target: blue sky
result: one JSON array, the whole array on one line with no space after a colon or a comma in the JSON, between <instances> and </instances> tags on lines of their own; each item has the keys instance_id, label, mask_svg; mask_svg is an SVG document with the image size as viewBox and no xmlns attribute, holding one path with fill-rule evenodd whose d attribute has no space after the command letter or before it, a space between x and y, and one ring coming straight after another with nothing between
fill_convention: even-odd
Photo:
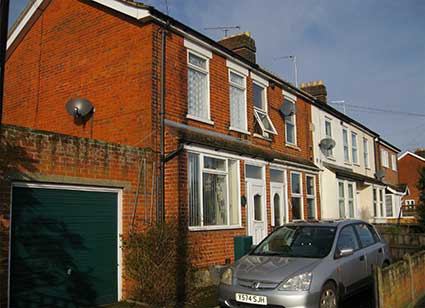
<instances>
[{"instance_id":1,"label":"blue sky","mask_svg":"<svg viewBox=\"0 0 425 308\"><path fill-rule=\"evenodd\" d=\"M178 20L215 39L222 38L222 32L204 30L205 27L227 26L240 26L242 31L250 31L257 44L257 62L290 82L294 80L293 65L289 61L273 59L288 55L296 55L299 68L299 82L303 82L322 79L327 87L329 100L343 100L348 104L391 110L425 114L425 0L363 0L231 0L168 0L169 14ZM347 107L347 113L377 132L385 139L404 150L425 147L425 117L414 117L395 113L364 111ZM10 23L13 23L29 0L11 0ZM165 12L165 0L146 0L145 2Z\"/></svg>"}]
</instances>

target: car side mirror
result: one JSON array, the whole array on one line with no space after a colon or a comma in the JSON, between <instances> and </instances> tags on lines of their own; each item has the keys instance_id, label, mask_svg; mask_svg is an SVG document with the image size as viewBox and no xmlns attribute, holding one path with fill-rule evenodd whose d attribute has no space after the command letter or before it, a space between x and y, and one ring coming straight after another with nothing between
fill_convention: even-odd
<instances>
[{"instance_id":1,"label":"car side mirror","mask_svg":"<svg viewBox=\"0 0 425 308\"><path fill-rule=\"evenodd\" d=\"M336 256L337 259L353 255L354 251L354 249L350 248L345 248L347 249L342 249L337 251Z\"/></svg>"}]
</instances>

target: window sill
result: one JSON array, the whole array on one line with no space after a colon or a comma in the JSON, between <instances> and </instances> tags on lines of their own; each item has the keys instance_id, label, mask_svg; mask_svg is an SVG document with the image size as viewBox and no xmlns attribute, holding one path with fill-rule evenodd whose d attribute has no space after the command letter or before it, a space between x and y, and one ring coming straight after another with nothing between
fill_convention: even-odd
<instances>
[{"instance_id":1,"label":"window sill","mask_svg":"<svg viewBox=\"0 0 425 308\"><path fill-rule=\"evenodd\" d=\"M229 130L237 132L248 135L252 135L251 134L249 131L233 127L231 127L230 125Z\"/></svg>"},{"instance_id":2,"label":"window sill","mask_svg":"<svg viewBox=\"0 0 425 308\"><path fill-rule=\"evenodd\" d=\"M348 166L351 166L352 168L352 163L348 162L345 161L344 164Z\"/></svg>"},{"instance_id":3,"label":"window sill","mask_svg":"<svg viewBox=\"0 0 425 308\"><path fill-rule=\"evenodd\" d=\"M358 163L354 163L352 164L358 167L360 167L360 164Z\"/></svg>"},{"instance_id":4,"label":"window sill","mask_svg":"<svg viewBox=\"0 0 425 308\"><path fill-rule=\"evenodd\" d=\"M268 138L256 133L254 133L253 136L264 140L272 142L271 141L273 140L270 138Z\"/></svg>"},{"instance_id":5,"label":"window sill","mask_svg":"<svg viewBox=\"0 0 425 308\"><path fill-rule=\"evenodd\" d=\"M186 117L188 119L194 120L200 122L211 125L214 125L214 122L212 120L208 119L199 118L199 117L193 115L187 114Z\"/></svg>"},{"instance_id":6,"label":"window sill","mask_svg":"<svg viewBox=\"0 0 425 308\"><path fill-rule=\"evenodd\" d=\"M285 143L285 146L296 150L298 151L302 151L301 150L296 144L289 143Z\"/></svg>"},{"instance_id":7,"label":"window sill","mask_svg":"<svg viewBox=\"0 0 425 308\"><path fill-rule=\"evenodd\" d=\"M334 161L335 163L336 159L332 156L326 156L324 157L328 160Z\"/></svg>"},{"instance_id":8,"label":"window sill","mask_svg":"<svg viewBox=\"0 0 425 308\"><path fill-rule=\"evenodd\" d=\"M212 231L229 230L243 229L245 228L240 225L230 226L225 226L222 225L218 226L189 226L189 231L193 232L200 231Z\"/></svg>"}]
</instances>

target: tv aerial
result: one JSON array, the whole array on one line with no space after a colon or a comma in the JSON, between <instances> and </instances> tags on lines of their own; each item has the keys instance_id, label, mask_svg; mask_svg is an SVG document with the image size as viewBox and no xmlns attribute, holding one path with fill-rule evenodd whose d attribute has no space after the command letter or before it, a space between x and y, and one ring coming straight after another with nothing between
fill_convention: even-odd
<instances>
[{"instance_id":1,"label":"tv aerial","mask_svg":"<svg viewBox=\"0 0 425 308\"><path fill-rule=\"evenodd\" d=\"M223 31L224 35L224 37L228 37L228 35L229 31L237 29L240 30L240 26L222 26L218 27L207 27L203 29L206 30L219 30Z\"/></svg>"}]
</instances>

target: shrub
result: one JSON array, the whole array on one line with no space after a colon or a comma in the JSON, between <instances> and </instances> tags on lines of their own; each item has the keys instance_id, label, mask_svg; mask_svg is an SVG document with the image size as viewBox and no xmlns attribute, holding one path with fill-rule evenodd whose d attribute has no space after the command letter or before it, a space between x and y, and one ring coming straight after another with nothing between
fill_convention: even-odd
<instances>
[{"instance_id":1,"label":"shrub","mask_svg":"<svg viewBox=\"0 0 425 308\"><path fill-rule=\"evenodd\" d=\"M417 219L420 225L425 226L425 167L422 167L422 168L418 170L419 174L419 180L416 186L419 191L419 203L416 208L417 215Z\"/></svg>"},{"instance_id":2,"label":"shrub","mask_svg":"<svg viewBox=\"0 0 425 308\"><path fill-rule=\"evenodd\" d=\"M131 231L125 238L123 242L123 248L125 256L124 261L124 270L126 278L131 279L130 297L135 300L140 301L155 307L182 307L191 301L195 283L194 270L191 264L187 244L187 238L186 233L173 224L156 224L143 231Z\"/></svg>"}]
</instances>

